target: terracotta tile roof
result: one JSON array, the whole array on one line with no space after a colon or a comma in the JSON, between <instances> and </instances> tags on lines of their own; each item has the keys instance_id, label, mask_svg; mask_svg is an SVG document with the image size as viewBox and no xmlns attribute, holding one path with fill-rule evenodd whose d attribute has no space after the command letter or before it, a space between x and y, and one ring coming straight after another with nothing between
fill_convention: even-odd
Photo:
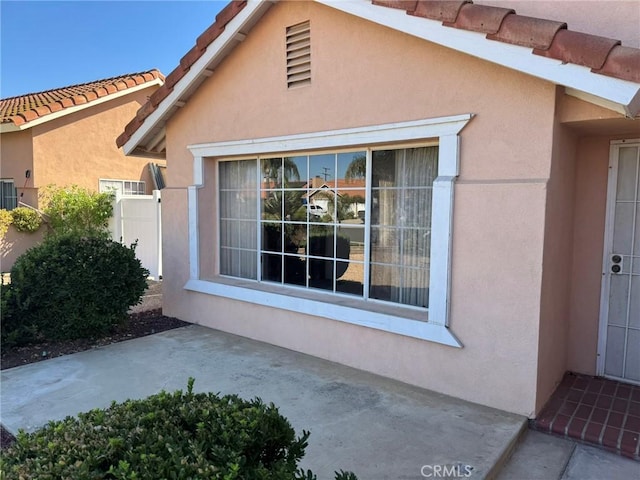
<instances>
[{"instance_id":1,"label":"terracotta tile roof","mask_svg":"<svg viewBox=\"0 0 640 480\"><path fill-rule=\"evenodd\" d=\"M405 10L408 15L439 21L448 27L486 33L486 39L532 48L534 54L588 67L595 73L633 82L640 83L640 49L622 46L620 41L568 30L566 23L518 15L513 9L473 4L471 0L370 0L373 5ZM233 0L218 14L214 23L197 39L196 44L181 60L175 70L168 75L165 84L152 95L148 103L141 108L116 141L118 147L123 146L142 125L144 121L173 90L175 85L204 53L207 47L224 31L225 27L247 4L247 0Z\"/></svg>"},{"instance_id":2,"label":"terracotta tile roof","mask_svg":"<svg viewBox=\"0 0 640 480\"><path fill-rule=\"evenodd\" d=\"M440 21L446 26L487 34L487 39L513 44L534 49L534 54L591 68L592 72L634 82L640 84L640 49L621 46L621 41L569 30L566 23L518 15L512 9L474 4L468 0L439 1L425 0L371 0L374 5L406 10L407 14Z\"/></svg>"},{"instance_id":3,"label":"terracotta tile roof","mask_svg":"<svg viewBox=\"0 0 640 480\"><path fill-rule=\"evenodd\" d=\"M1 123L11 123L18 126L53 113L58 112L70 107L86 104L96 99L110 95L120 91L158 79L164 80L164 76L156 69L148 71L128 74L87 83L2 99L0 99L0 115Z\"/></svg>"}]
</instances>

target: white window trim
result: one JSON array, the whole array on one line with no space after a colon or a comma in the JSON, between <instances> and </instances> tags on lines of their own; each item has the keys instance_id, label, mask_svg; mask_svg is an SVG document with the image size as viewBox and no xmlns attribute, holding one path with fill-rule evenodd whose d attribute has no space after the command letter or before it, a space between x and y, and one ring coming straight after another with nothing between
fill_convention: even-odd
<instances>
[{"instance_id":1,"label":"white window trim","mask_svg":"<svg viewBox=\"0 0 640 480\"><path fill-rule=\"evenodd\" d=\"M209 143L187 146L194 157L194 183L188 187L189 244L190 277L184 289L331 319L422 339L456 347L463 346L448 328L450 303L453 206L455 178L459 175L459 133L472 118L472 113L454 116L330 131L238 141ZM334 302L328 302L311 298L298 298L282 293L255 288L241 280L231 285L228 279L219 282L199 279L199 237L197 189L203 187L204 175L204 158L209 157L217 158L235 156L252 155L357 146L371 146L391 142L396 143L437 138L439 143L438 175L433 184L433 212L432 216L429 305L427 322L380 313Z\"/></svg>"},{"instance_id":2,"label":"white window trim","mask_svg":"<svg viewBox=\"0 0 640 480\"><path fill-rule=\"evenodd\" d=\"M99 178L99 191L102 193L106 193L102 189L102 182L119 182L122 188L122 192L119 196L139 196L146 195L146 181L142 180L120 179L103 178ZM124 194L125 186L125 182L140 184L144 186L145 193L141 194Z\"/></svg>"}]
</instances>

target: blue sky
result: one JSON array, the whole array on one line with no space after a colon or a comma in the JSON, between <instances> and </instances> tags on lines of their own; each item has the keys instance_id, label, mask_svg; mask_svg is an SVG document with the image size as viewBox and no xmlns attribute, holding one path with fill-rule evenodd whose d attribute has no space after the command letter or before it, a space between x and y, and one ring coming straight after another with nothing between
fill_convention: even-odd
<instances>
[{"instance_id":1,"label":"blue sky","mask_svg":"<svg viewBox=\"0 0 640 480\"><path fill-rule=\"evenodd\" d=\"M66 86L156 68L166 76L175 68L181 58L195 43L197 37L215 20L215 15L229 2L225 1L158 0L150 1L91 1L60 1L0 0L0 97L4 98Z\"/></svg>"}]
</instances>

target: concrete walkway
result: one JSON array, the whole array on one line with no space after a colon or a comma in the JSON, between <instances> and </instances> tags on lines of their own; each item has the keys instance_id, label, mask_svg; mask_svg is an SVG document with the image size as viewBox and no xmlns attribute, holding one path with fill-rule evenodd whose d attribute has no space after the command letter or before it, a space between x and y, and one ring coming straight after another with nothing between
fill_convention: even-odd
<instances>
[{"instance_id":1,"label":"concrete walkway","mask_svg":"<svg viewBox=\"0 0 640 480\"><path fill-rule=\"evenodd\" d=\"M165 390L185 389L188 376L196 377L195 390L238 394L246 399L258 396L267 402L274 402L298 431L311 430L310 444L301 466L313 469L320 479L333 478L333 471L341 469L354 471L361 480L440 478L490 478L495 476L526 422L524 417L476 405L311 357L199 326L186 327L75 354L3 371L0 421L12 431L22 428L31 431L53 419L58 419L129 398L141 398ZM455 475L442 476L445 467Z\"/></svg>"},{"instance_id":2,"label":"concrete walkway","mask_svg":"<svg viewBox=\"0 0 640 480\"><path fill-rule=\"evenodd\" d=\"M535 431L529 430L523 436L514 453L498 476L498 480L627 480L640 479L640 463L600 449L570 440Z\"/></svg>"}]
</instances>

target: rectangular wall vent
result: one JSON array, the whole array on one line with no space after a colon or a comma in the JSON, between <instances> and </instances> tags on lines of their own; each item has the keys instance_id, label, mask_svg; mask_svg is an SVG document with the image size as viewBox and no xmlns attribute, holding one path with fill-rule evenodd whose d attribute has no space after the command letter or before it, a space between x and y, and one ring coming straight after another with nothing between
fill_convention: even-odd
<instances>
[{"instance_id":1,"label":"rectangular wall vent","mask_svg":"<svg viewBox=\"0 0 640 480\"><path fill-rule=\"evenodd\" d=\"M311 84L311 57L310 34L310 22L307 21L293 26L287 27L286 32L286 52L287 74L287 84L289 88Z\"/></svg>"}]
</instances>

